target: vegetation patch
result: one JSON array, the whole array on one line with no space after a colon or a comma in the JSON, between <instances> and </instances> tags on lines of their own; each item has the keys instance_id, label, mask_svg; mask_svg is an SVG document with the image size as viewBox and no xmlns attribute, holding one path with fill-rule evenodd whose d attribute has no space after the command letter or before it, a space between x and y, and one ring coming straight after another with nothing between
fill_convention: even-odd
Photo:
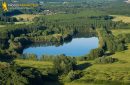
<instances>
[{"instance_id":1,"label":"vegetation patch","mask_svg":"<svg viewBox=\"0 0 130 85\"><path fill-rule=\"evenodd\" d=\"M22 14L13 16L14 17L21 21L32 21L34 18L39 16L40 15L28 14Z\"/></svg>"},{"instance_id":2,"label":"vegetation patch","mask_svg":"<svg viewBox=\"0 0 130 85\"><path fill-rule=\"evenodd\" d=\"M130 23L130 17L129 16L117 15L111 15L114 17L113 21L117 21L115 22L120 21L121 21L125 23Z\"/></svg>"}]
</instances>

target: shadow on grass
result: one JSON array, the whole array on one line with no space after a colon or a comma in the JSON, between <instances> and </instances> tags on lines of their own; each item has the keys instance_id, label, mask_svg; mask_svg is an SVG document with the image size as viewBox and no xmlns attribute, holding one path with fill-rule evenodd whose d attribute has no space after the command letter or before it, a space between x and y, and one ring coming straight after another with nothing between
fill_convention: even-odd
<instances>
[{"instance_id":1,"label":"shadow on grass","mask_svg":"<svg viewBox=\"0 0 130 85\"><path fill-rule=\"evenodd\" d=\"M115 54L113 53L105 53L105 56L109 56Z\"/></svg>"},{"instance_id":2,"label":"shadow on grass","mask_svg":"<svg viewBox=\"0 0 130 85\"><path fill-rule=\"evenodd\" d=\"M125 46L125 50L128 50L128 46Z\"/></svg>"},{"instance_id":3,"label":"shadow on grass","mask_svg":"<svg viewBox=\"0 0 130 85\"><path fill-rule=\"evenodd\" d=\"M83 70L93 65L89 63L84 63L82 64L77 65L76 70Z\"/></svg>"},{"instance_id":4,"label":"shadow on grass","mask_svg":"<svg viewBox=\"0 0 130 85\"><path fill-rule=\"evenodd\" d=\"M10 56L6 54L2 54L2 56L0 53L0 62L8 62L9 63L13 61L14 59L14 57L12 56Z\"/></svg>"},{"instance_id":5,"label":"shadow on grass","mask_svg":"<svg viewBox=\"0 0 130 85\"><path fill-rule=\"evenodd\" d=\"M59 81L58 75L54 74L47 74L49 75L44 75L43 78L44 84L42 85L65 85L63 83Z\"/></svg>"}]
</instances>

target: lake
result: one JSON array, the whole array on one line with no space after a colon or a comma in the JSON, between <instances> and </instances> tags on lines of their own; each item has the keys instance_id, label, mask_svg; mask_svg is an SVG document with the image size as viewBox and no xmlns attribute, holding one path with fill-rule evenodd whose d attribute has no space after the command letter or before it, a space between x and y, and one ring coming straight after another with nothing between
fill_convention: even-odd
<instances>
[{"instance_id":1,"label":"lake","mask_svg":"<svg viewBox=\"0 0 130 85\"><path fill-rule=\"evenodd\" d=\"M23 51L23 54L34 54L38 56L39 57L43 55L56 55L65 54L67 56L71 56L75 57L78 56L82 56L89 53L92 49L97 48L98 46L99 41L97 37L92 37L88 38L73 38L70 42L64 43L61 45L57 46L53 45L49 46L48 44L48 46L43 44L44 45L40 45L34 46L32 45L27 48L26 47Z\"/></svg>"}]
</instances>

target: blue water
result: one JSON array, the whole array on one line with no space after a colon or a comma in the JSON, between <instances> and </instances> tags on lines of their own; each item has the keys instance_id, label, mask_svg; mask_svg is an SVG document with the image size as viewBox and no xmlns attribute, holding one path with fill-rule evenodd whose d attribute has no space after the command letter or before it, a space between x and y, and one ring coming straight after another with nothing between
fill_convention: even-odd
<instances>
[{"instance_id":1,"label":"blue water","mask_svg":"<svg viewBox=\"0 0 130 85\"><path fill-rule=\"evenodd\" d=\"M63 45L56 47L58 46L46 46L42 45L44 46L32 47L34 46L25 49L23 50L23 54L34 54L38 56L39 57L43 55L57 55L64 54L68 56L82 56L89 53L91 49L97 48L98 47L98 43L99 41L97 37L92 37L90 38L73 38L71 42L67 43L64 43Z\"/></svg>"}]
</instances>

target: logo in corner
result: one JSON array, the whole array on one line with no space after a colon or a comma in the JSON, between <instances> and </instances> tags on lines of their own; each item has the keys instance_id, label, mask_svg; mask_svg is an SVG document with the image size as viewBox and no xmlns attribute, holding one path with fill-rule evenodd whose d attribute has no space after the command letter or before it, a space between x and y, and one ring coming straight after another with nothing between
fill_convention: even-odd
<instances>
[{"instance_id":1,"label":"logo in corner","mask_svg":"<svg viewBox=\"0 0 130 85\"><path fill-rule=\"evenodd\" d=\"M6 2L2 2L2 7L3 11L8 11L7 3Z\"/></svg>"}]
</instances>

